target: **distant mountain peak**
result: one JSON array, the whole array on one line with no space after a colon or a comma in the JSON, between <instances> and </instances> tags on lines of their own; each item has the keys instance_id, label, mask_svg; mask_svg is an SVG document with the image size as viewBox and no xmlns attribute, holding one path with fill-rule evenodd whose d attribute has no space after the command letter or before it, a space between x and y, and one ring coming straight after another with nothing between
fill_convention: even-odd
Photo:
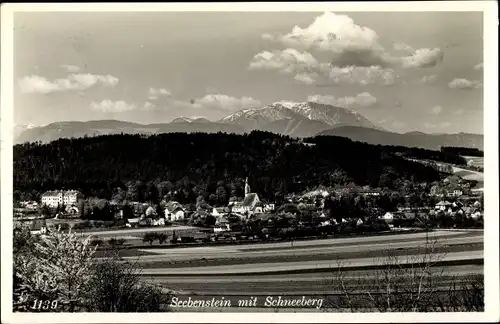
<instances>
[{"instance_id":1,"label":"distant mountain peak","mask_svg":"<svg viewBox=\"0 0 500 324\"><path fill-rule=\"evenodd\" d=\"M333 106L331 105L312 102L278 101L259 108L243 109L225 117L221 121L227 123L233 123L242 125L252 129L257 129L265 124L275 122L279 120L296 119L303 121L308 120L323 123L332 127L340 124L345 125L365 127L370 128L383 129L376 125L359 113L347 108Z\"/></svg>"},{"instance_id":2,"label":"distant mountain peak","mask_svg":"<svg viewBox=\"0 0 500 324\"><path fill-rule=\"evenodd\" d=\"M178 117L172 120L171 123L190 123L194 120L192 118L181 116L183 117Z\"/></svg>"}]
</instances>

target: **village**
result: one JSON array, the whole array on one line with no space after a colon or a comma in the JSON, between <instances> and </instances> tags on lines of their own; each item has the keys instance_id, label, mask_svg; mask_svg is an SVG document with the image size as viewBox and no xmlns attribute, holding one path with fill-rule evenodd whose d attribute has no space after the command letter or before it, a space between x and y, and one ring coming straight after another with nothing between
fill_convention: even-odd
<instances>
[{"instance_id":1,"label":"village","mask_svg":"<svg viewBox=\"0 0 500 324\"><path fill-rule=\"evenodd\" d=\"M156 205L146 202L129 202L124 205L112 200L101 202L101 209L107 209L113 219L82 219L84 195L76 190L49 191L42 194L40 202L32 201L17 202L14 212L15 222L29 226L33 234L45 234L49 228L87 232L110 230L119 233L125 229L171 227L181 226L191 228L190 232L180 230L171 238L170 243L182 243L249 240L290 239L305 237L324 237L329 235L354 234L395 231L403 229L460 228L481 228L483 223L483 202L481 191L471 189L471 182L451 174L440 182L431 184L422 183L411 186L411 193L406 195L377 188L351 186L336 188L319 188L300 194L289 194L281 204L261 199L257 193L251 191L248 178L245 182L245 197L230 197L227 206L211 206L204 202L195 207L183 205L176 201L164 201ZM145 242L155 237L151 233ZM91 215L100 208L93 208Z\"/></svg>"}]
</instances>

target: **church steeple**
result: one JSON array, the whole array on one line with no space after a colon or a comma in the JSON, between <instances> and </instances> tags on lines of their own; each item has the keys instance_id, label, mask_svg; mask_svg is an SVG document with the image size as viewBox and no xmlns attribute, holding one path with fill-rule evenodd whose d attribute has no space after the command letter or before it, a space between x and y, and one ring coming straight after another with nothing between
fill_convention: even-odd
<instances>
[{"instance_id":1,"label":"church steeple","mask_svg":"<svg viewBox=\"0 0 500 324\"><path fill-rule=\"evenodd\" d=\"M245 198L250 192L250 187L248 183L248 176L245 181Z\"/></svg>"}]
</instances>

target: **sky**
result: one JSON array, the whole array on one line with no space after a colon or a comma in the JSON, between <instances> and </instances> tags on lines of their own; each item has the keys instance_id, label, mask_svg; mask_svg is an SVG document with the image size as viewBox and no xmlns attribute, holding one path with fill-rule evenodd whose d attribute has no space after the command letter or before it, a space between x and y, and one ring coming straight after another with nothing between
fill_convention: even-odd
<instances>
[{"instance_id":1,"label":"sky","mask_svg":"<svg viewBox=\"0 0 500 324\"><path fill-rule=\"evenodd\" d=\"M215 121L241 109L259 107L278 101L313 101L331 104L355 110L385 129L397 132L420 131L428 133L483 133L483 12L120 12L23 12L14 14L14 118L17 125L43 125L54 122L114 119L148 124L168 122L178 117L204 117Z\"/></svg>"}]
</instances>

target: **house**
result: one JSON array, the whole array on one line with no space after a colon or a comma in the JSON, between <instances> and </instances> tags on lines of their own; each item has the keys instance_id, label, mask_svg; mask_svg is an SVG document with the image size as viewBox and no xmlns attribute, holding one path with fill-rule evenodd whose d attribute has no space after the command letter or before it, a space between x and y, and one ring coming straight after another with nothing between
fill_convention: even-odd
<instances>
[{"instance_id":1,"label":"house","mask_svg":"<svg viewBox=\"0 0 500 324\"><path fill-rule=\"evenodd\" d=\"M41 201L42 205L46 205L46 206L54 208L60 205L75 205L83 199L83 195L79 191L73 190L64 191L60 190L58 191L48 191L42 194Z\"/></svg>"},{"instance_id":2,"label":"house","mask_svg":"<svg viewBox=\"0 0 500 324\"><path fill-rule=\"evenodd\" d=\"M35 201L21 201L20 204L20 206L29 210L34 210L38 208L39 207L37 202Z\"/></svg>"},{"instance_id":3,"label":"house","mask_svg":"<svg viewBox=\"0 0 500 324\"><path fill-rule=\"evenodd\" d=\"M220 232L230 231L230 226L228 221L225 217L221 216L222 217L217 218L214 228L214 231L215 233Z\"/></svg>"},{"instance_id":4,"label":"house","mask_svg":"<svg viewBox=\"0 0 500 324\"><path fill-rule=\"evenodd\" d=\"M165 211L165 216L166 220L171 221L175 221L184 220L185 216L185 210L183 206L179 203L175 201L171 201L166 204Z\"/></svg>"},{"instance_id":5,"label":"house","mask_svg":"<svg viewBox=\"0 0 500 324\"><path fill-rule=\"evenodd\" d=\"M217 217L225 214L226 212L225 213L225 208L223 207L214 207L212 210L212 216Z\"/></svg>"},{"instance_id":6,"label":"house","mask_svg":"<svg viewBox=\"0 0 500 324\"><path fill-rule=\"evenodd\" d=\"M166 222L165 224L165 218L161 217L157 219L153 219L153 221L152 225L155 226L165 226Z\"/></svg>"},{"instance_id":7,"label":"house","mask_svg":"<svg viewBox=\"0 0 500 324\"><path fill-rule=\"evenodd\" d=\"M463 191L459 189L454 189L450 191L448 191L448 196L459 197L463 194Z\"/></svg>"},{"instance_id":8,"label":"house","mask_svg":"<svg viewBox=\"0 0 500 324\"><path fill-rule=\"evenodd\" d=\"M380 191L376 190L367 189L363 189L358 193L364 196L378 196L380 195Z\"/></svg>"},{"instance_id":9,"label":"house","mask_svg":"<svg viewBox=\"0 0 500 324\"><path fill-rule=\"evenodd\" d=\"M382 217L379 217L384 220L388 223L388 224L393 222L394 218L394 214L390 212L386 212Z\"/></svg>"},{"instance_id":10,"label":"house","mask_svg":"<svg viewBox=\"0 0 500 324\"><path fill-rule=\"evenodd\" d=\"M436 209L444 211L453 204L449 203L451 202L445 201L441 201L437 203L435 207Z\"/></svg>"},{"instance_id":11,"label":"house","mask_svg":"<svg viewBox=\"0 0 500 324\"><path fill-rule=\"evenodd\" d=\"M139 223L141 219L138 217L136 218L131 218L127 219L126 227L138 227L139 225Z\"/></svg>"},{"instance_id":12,"label":"house","mask_svg":"<svg viewBox=\"0 0 500 324\"><path fill-rule=\"evenodd\" d=\"M253 212L256 214L260 214L263 213L264 209L264 204L260 201L258 201L255 205Z\"/></svg>"},{"instance_id":13,"label":"house","mask_svg":"<svg viewBox=\"0 0 500 324\"><path fill-rule=\"evenodd\" d=\"M275 204L273 203L266 203L268 204L264 204L263 211L266 212L270 212L275 210Z\"/></svg>"},{"instance_id":14,"label":"house","mask_svg":"<svg viewBox=\"0 0 500 324\"><path fill-rule=\"evenodd\" d=\"M228 206L233 206L235 205L240 204L244 201L242 200L237 197L231 197L229 200Z\"/></svg>"},{"instance_id":15,"label":"house","mask_svg":"<svg viewBox=\"0 0 500 324\"><path fill-rule=\"evenodd\" d=\"M484 216L483 214L484 213L480 211L476 211L470 215L471 218L476 219L477 219Z\"/></svg>"}]
</instances>

